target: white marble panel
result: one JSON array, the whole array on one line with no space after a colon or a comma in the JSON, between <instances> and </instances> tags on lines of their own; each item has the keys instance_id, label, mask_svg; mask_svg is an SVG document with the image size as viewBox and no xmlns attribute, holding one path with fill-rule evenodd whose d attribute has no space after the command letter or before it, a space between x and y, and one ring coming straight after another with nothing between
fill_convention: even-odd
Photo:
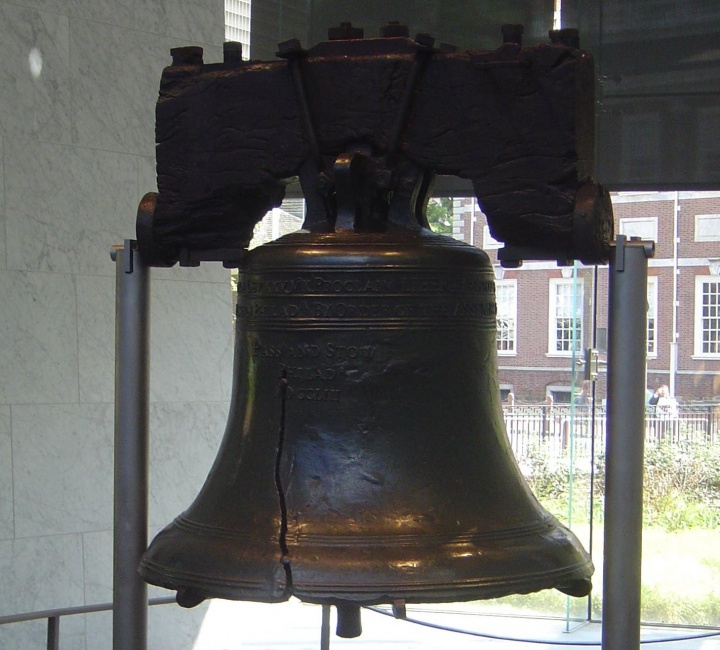
<instances>
[{"instance_id":1,"label":"white marble panel","mask_svg":"<svg viewBox=\"0 0 720 650\"><path fill-rule=\"evenodd\" d=\"M81 614L72 616L62 617L60 624L60 650L89 650L86 641L85 617ZM45 646L39 646L41 649Z\"/></svg>"},{"instance_id":2,"label":"white marble panel","mask_svg":"<svg viewBox=\"0 0 720 650\"><path fill-rule=\"evenodd\" d=\"M227 421L229 404L225 403L196 403L153 404L151 408L150 443L151 471L150 516L151 528L166 525L189 506L200 490L217 454Z\"/></svg>"},{"instance_id":3,"label":"white marble panel","mask_svg":"<svg viewBox=\"0 0 720 650\"><path fill-rule=\"evenodd\" d=\"M8 265L11 269L65 273L112 275L115 269L109 257L110 247L134 232L137 209L137 168L134 156L82 148L29 141L5 140L5 159L13 162L5 168Z\"/></svg>"},{"instance_id":4,"label":"white marble panel","mask_svg":"<svg viewBox=\"0 0 720 650\"><path fill-rule=\"evenodd\" d=\"M0 136L0 270L5 269L6 267L6 227L5 204L4 157L3 153L4 149L4 140L2 136Z\"/></svg>"},{"instance_id":5,"label":"white marble panel","mask_svg":"<svg viewBox=\"0 0 720 650\"><path fill-rule=\"evenodd\" d=\"M87 650L95 649L110 650L113 645L113 623L112 612L99 612L85 615L86 640Z\"/></svg>"},{"instance_id":6,"label":"white marble panel","mask_svg":"<svg viewBox=\"0 0 720 650\"><path fill-rule=\"evenodd\" d=\"M0 626L0 649L5 650L40 650L47 647L47 619L41 619L26 622ZM60 650L87 650L85 639L85 625L83 615L63 616L60 621L60 641L59 646Z\"/></svg>"},{"instance_id":7,"label":"white marble panel","mask_svg":"<svg viewBox=\"0 0 720 650\"><path fill-rule=\"evenodd\" d=\"M0 541L0 576L2 576L2 589L0 589L0 615L16 614L62 607L79 606L83 604L83 560L81 535L60 535Z\"/></svg>"},{"instance_id":8,"label":"white marble panel","mask_svg":"<svg viewBox=\"0 0 720 650\"><path fill-rule=\"evenodd\" d=\"M21 0L24 6L60 14L70 17L78 17L109 24L119 27L134 28L134 8L135 0Z\"/></svg>"},{"instance_id":9,"label":"white marble panel","mask_svg":"<svg viewBox=\"0 0 720 650\"><path fill-rule=\"evenodd\" d=\"M15 531L17 537L26 537L103 530L112 528L113 508L112 500L113 478L113 404L71 404L54 405L14 406L12 410L13 454L15 500Z\"/></svg>"},{"instance_id":10,"label":"white marble panel","mask_svg":"<svg viewBox=\"0 0 720 650\"><path fill-rule=\"evenodd\" d=\"M156 159L154 155L137 155L138 173L138 184L139 192L137 197L138 203L147 192L157 192L157 178Z\"/></svg>"},{"instance_id":11,"label":"white marble panel","mask_svg":"<svg viewBox=\"0 0 720 650\"><path fill-rule=\"evenodd\" d=\"M153 156L155 149L155 108L163 68L171 63L170 48L174 46L170 41L152 34L138 31L119 30L114 26L73 18L70 22L72 106L72 126L73 142L81 146Z\"/></svg>"},{"instance_id":12,"label":"white marble panel","mask_svg":"<svg viewBox=\"0 0 720 650\"><path fill-rule=\"evenodd\" d=\"M71 276L55 274L2 271L0 275L0 362L0 404L21 404L78 401L78 385L77 331L74 282Z\"/></svg>"},{"instance_id":13,"label":"white marble panel","mask_svg":"<svg viewBox=\"0 0 720 650\"><path fill-rule=\"evenodd\" d=\"M115 328L115 277L77 276L77 296L79 387L80 402L111 402L114 398ZM151 346L151 368L163 363L166 370L157 369L158 394L181 387L193 399L201 399L200 394L208 395L204 386L198 385L195 389L186 382L207 380L186 373L183 378L175 377L166 378L167 363L183 363L183 359L175 360L167 358L174 346L180 349L192 348L192 339L185 338L183 334L184 325L179 323L180 332L174 341L158 342L159 337L175 336L174 331L178 324L168 326L167 319L174 317L158 315L151 309L151 328L159 333L153 335ZM189 302L186 306L177 306L177 321L187 321L186 314L207 307L207 292L223 295L229 290L229 282L222 284L213 284L206 288L195 282L199 291L193 291L186 297ZM194 354L225 354L227 332L220 332L215 344L201 350L196 349ZM219 382L214 370L209 370L213 375L210 380L212 385L222 391L213 395L212 399L227 399L225 380L230 381L229 376ZM227 327L230 306L221 305L220 314L215 316L223 327ZM152 284L151 294L161 292L158 300L162 302L168 283L161 282ZM200 292L205 296L198 305L192 302ZM173 296L180 300L185 298L174 291ZM155 325L156 318L165 320ZM211 330L217 332L219 328L210 326ZM182 269L189 272L194 269ZM190 323L191 332L194 325Z\"/></svg>"},{"instance_id":14,"label":"white marble panel","mask_svg":"<svg viewBox=\"0 0 720 650\"><path fill-rule=\"evenodd\" d=\"M170 648L185 648L190 649L194 648L208 610L209 603L206 602L193 609L188 610L173 604L155 606L150 608L148 618L148 650L166 650Z\"/></svg>"},{"instance_id":15,"label":"white marble panel","mask_svg":"<svg viewBox=\"0 0 720 650\"><path fill-rule=\"evenodd\" d=\"M160 402L228 401L230 394L232 374L232 348L231 297L229 285L160 280L152 283L151 312L151 400Z\"/></svg>"},{"instance_id":16,"label":"white marble panel","mask_svg":"<svg viewBox=\"0 0 720 650\"><path fill-rule=\"evenodd\" d=\"M194 650L195 642L207 611L208 605L204 604L192 609L184 609L174 604L150 606L148 613L148 631L147 650ZM109 650L112 646L112 616L110 612L101 612L86 615L86 633L88 650ZM222 646L216 646L213 650L222 650Z\"/></svg>"},{"instance_id":17,"label":"white marble panel","mask_svg":"<svg viewBox=\"0 0 720 650\"><path fill-rule=\"evenodd\" d=\"M108 603L112 601L113 595L113 530L83 534L84 555L85 597L86 604ZM175 592L148 584L148 595L149 599L160 598L175 598ZM151 527L149 531L149 542L153 539L160 529Z\"/></svg>"},{"instance_id":18,"label":"white marble panel","mask_svg":"<svg viewBox=\"0 0 720 650\"><path fill-rule=\"evenodd\" d=\"M76 276L77 296L78 346L79 376L79 402L112 402L114 398L115 330L115 277L89 276Z\"/></svg>"},{"instance_id":19,"label":"white marble panel","mask_svg":"<svg viewBox=\"0 0 720 650\"><path fill-rule=\"evenodd\" d=\"M13 482L10 407L6 406L0 406L0 540L14 538L13 502Z\"/></svg>"},{"instance_id":20,"label":"white marble panel","mask_svg":"<svg viewBox=\"0 0 720 650\"><path fill-rule=\"evenodd\" d=\"M114 535L113 530L102 531L86 533L83 534L84 576L85 604L92 604L113 602L113 543Z\"/></svg>"},{"instance_id":21,"label":"white marble panel","mask_svg":"<svg viewBox=\"0 0 720 650\"><path fill-rule=\"evenodd\" d=\"M4 650L26 650L30 648L42 648L47 636L47 622L44 620L37 620L0 626L0 647Z\"/></svg>"},{"instance_id":22,"label":"white marble panel","mask_svg":"<svg viewBox=\"0 0 720 650\"><path fill-rule=\"evenodd\" d=\"M4 63L0 68L0 133L14 137L31 137L49 141L69 143L70 139L69 26L67 17L56 13L35 10L7 3L0 3L0 60Z\"/></svg>"},{"instance_id":23,"label":"white marble panel","mask_svg":"<svg viewBox=\"0 0 720 650\"><path fill-rule=\"evenodd\" d=\"M200 2L196 0L136 0L136 27L141 30L172 37L178 41L179 46L194 44L193 42L220 45L224 40L224 23L225 19L223 3L215 1L211 2L207 0ZM216 59L205 59L210 62Z\"/></svg>"}]
</instances>

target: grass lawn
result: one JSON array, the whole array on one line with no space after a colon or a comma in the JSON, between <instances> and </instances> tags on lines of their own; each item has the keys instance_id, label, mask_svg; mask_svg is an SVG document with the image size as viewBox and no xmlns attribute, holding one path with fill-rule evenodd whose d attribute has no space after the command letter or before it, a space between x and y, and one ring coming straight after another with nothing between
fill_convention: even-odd
<instances>
[{"instance_id":1,"label":"grass lawn","mask_svg":"<svg viewBox=\"0 0 720 650\"><path fill-rule=\"evenodd\" d=\"M646 528L643 533L642 596L642 620L647 623L661 623L720 626L720 529L691 529L668 533L660 528ZM521 611L526 614L535 613L543 615L565 616L568 601L572 617L584 618L587 614L587 599L569 599L553 589L523 596L512 596L476 604L484 611L506 613ZM601 614L602 588L602 527L596 526L593 555L596 571L593 580L592 617L599 620ZM578 527L577 533L584 538L582 527Z\"/></svg>"},{"instance_id":2,"label":"grass lawn","mask_svg":"<svg viewBox=\"0 0 720 650\"><path fill-rule=\"evenodd\" d=\"M678 443L645 446L644 515L642 577L642 621L648 623L720 626L720 447L702 444ZM603 516L604 464L598 461L595 473L595 498L590 500L590 474L576 468L571 475L567 458L554 459L547 449L539 448L528 453L525 459L528 483L544 507L568 526L569 507L572 503L571 527L586 549L591 550L596 569L591 597L593 619L601 618L602 593ZM487 603L492 608L521 608L526 611L563 616L568 606L566 596L552 590L526 596L513 596ZM587 617L588 604L586 599L569 599L572 616ZM590 549L590 517L591 503L594 523L592 545Z\"/></svg>"},{"instance_id":3,"label":"grass lawn","mask_svg":"<svg viewBox=\"0 0 720 650\"><path fill-rule=\"evenodd\" d=\"M700 529L696 528L673 532L667 532L658 528L646 528L643 532L643 592L643 618L648 621L657 622L696 624L720 626L720 529Z\"/></svg>"}]
</instances>

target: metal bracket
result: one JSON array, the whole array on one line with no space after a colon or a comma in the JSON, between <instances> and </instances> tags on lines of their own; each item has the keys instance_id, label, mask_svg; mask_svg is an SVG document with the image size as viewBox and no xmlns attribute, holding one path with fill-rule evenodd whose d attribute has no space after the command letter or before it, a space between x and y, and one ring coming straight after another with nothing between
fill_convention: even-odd
<instances>
[{"instance_id":1,"label":"metal bracket","mask_svg":"<svg viewBox=\"0 0 720 650\"><path fill-rule=\"evenodd\" d=\"M124 251L126 254L122 256L123 272L128 274L133 272L134 268L134 255L138 253L137 241L132 239L125 239L123 245L115 245L111 247L110 254L111 260L117 263L118 251Z\"/></svg>"},{"instance_id":2,"label":"metal bracket","mask_svg":"<svg viewBox=\"0 0 720 650\"><path fill-rule=\"evenodd\" d=\"M655 242L650 240L643 240L638 237L628 237L621 234L616 236L615 242L611 245L610 249L614 257L613 269L619 272L624 272L625 266L626 249L629 245L636 246L642 246L646 259L653 258L655 253Z\"/></svg>"}]
</instances>

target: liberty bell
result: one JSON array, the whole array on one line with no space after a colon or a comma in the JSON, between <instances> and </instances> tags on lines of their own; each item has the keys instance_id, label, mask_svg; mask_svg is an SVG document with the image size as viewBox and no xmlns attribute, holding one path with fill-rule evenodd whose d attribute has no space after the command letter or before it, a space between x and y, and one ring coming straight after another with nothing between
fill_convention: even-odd
<instances>
[{"instance_id":1,"label":"liberty bell","mask_svg":"<svg viewBox=\"0 0 720 650\"><path fill-rule=\"evenodd\" d=\"M202 236L196 247L177 248L178 231L197 232L199 202L191 195L199 185L160 174L179 155L160 134L168 104L186 101L173 119L188 119L185 130L174 123L173 137L191 138L198 124L209 125L196 111L218 116L218 107L193 104L198 98L243 105L251 89L263 110L244 116L245 135L262 132L266 147L260 155L253 141L241 150L251 158L235 168L225 222L218 217L221 192L215 192L206 224L235 223L233 232L248 231L282 193L274 181L297 172L308 204L303 229L237 256L238 296L232 401L225 436L211 472L195 501L156 537L142 559L141 572L146 581L177 591L177 602L188 607L212 597L273 603L296 597L306 602L337 605L345 637L360 633L352 624L360 605L465 601L554 588L576 597L589 594L593 563L574 535L538 504L519 470L504 429L496 365L496 307L493 268L485 252L429 230L425 214L434 171L469 176L493 213L494 197L483 174L456 168L458 156L439 147L432 167L423 161L421 125L433 130L434 108L423 118L423 93L450 74L469 74L487 98L498 88L490 77L504 67L476 66L467 55L439 52L403 37L330 42L279 63L206 66L197 61L177 60L165 71L158 110L158 168L161 193L145 198L138 225L140 250L165 262L227 258L229 237ZM577 178L569 191L569 232L552 226L547 237L537 223L544 189L530 218L516 210L515 223L530 245L551 241L557 249L585 229L604 239L604 195ZM393 68L390 92L351 104L334 89L334 107L312 96L327 97L334 84L384 71ZM274 118L260 96L271 88L282 131L292 116L298 135L262 131ZM177 207L182 199L193 206L193 223L183 227ZM553 55L581 58L566 45L554 45ZM223 165L221 151L216 158L199 158L199 165ZM222 176L204 169L210 186ZM496 54L506 67L512 51ZM227 126L227 138L236 137L236 126ZM544 66L549 52L535 55ZM518 45L514 56L529 57ZM372 119L357 118L363 108Z\"/></svg>"}]
</instances>

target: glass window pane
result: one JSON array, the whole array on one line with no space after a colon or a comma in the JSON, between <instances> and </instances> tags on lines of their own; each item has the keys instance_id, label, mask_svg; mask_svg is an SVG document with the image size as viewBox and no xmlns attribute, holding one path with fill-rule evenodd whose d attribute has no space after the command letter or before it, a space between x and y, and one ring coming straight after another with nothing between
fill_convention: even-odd
<instances>
[{"instance_id":1,"label":"glass window pane","mask_svg":"<svg viewBox=\"0 0 720 650\"><path fill-rule=\"evenodd\" d=\"M583 46L594 53L598 72L597 150L596 179L616 189L643 187L658 190L695 188L710 190L720 185L720 78L716 59L717 35L720 31L720 4L703 0L674 1L670 0L578 0L578 22Z\"/></svg>"},{"instance_id":2,"label":"glass window pane","mask_svg":"<svg viewBox=\"0 0 720 650\"><path fill-rule=\"evenodd\" d=\"M502 355L513 354L516 350L516 328L517 294L516 281L512 280L496 280L497 324L497 346L498 354Z\"/></svg>"}]
</instances>

